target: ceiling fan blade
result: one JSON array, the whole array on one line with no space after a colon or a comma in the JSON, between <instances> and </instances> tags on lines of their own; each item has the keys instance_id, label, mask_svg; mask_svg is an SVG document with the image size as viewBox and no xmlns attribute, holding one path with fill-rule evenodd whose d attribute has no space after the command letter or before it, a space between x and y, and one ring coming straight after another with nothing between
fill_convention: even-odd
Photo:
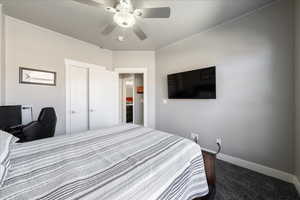
<instances>
[{"instance_id":1,"label":"ceiling fan blade","mask_svg":"<svg viewBox=\"0 0 300 200\"><path fill-rule=\"evenodd\" d=\"M111 33L112 31L113 33L113 31L116 27L117 25L114 23L110 23L112 24L107 25L102 32L102 35L107 35Z\"/></svg>"},{"instance_id":2,"label":"ceiling fan blade","mask_svg":"<svg viewBox=\"0 0 300 200\"><path fill-rule=\"evenodd\" d=\"M89 0L74 0L72 1L78 2L82 4L83 4L95 7L101 8L105 6L106 7L110 7L115 8L116 5L119 4L119 0L102 0L102 3L101 1Z\"/></svg>"},{"instance_id":3,"label":"ceiling fan blade","mask_svg":"<svg viewBox=\"0 0 300 200\"><path fill-rule=\"evenodd\" d=\"M121 0L102 0L104 1L104 5L107 7L110 7L115 8L118 3L119 5L120 1Z\"/></svg>"},{"instance_id":4,"label":"ceiling fan blade","mask_svg":"<svg viewBox=\"0 0 300 200\"><path fill-rule=\"evenodd\" d=\"M145 8L141 9L143 14L142 15L143 18L169 18L170 16L171 11L170 7L159 7L155 8Z\"/></svg>"},{"instance_id":5,"label":"ceiling fan blade","mask_svg":"<svg viewBox=\"0 0 300 200\"><path fill-rule=\"evenodd\" d=\"M137 36L140 40L144 40L148 38L147 37L145 33L143 31L139 26L135 25L133 28L133 31Z\"/></svg>"},{"instance_id":6,"label":"ceiling fan blade","mask_svg":"<svg viewBox=\"0 0 300 200\"><path fill-rule=\"evenodd\" d=\"M131 0L131 2L134 8L139 9L139 8L143 8L144 6L144 1L138 0Z\"/></svg>"},{"instance_id":7,"label":"ceiling fan blade","mask_svg":"<svg viewBox=\"0 0 300 200\"><path fill-rule=\"evenodd\" d=\"M90 6L101 8L103 8L104 4L91 0L73 0L73 1L83 4Z\"/></svg>"}]
</instances>

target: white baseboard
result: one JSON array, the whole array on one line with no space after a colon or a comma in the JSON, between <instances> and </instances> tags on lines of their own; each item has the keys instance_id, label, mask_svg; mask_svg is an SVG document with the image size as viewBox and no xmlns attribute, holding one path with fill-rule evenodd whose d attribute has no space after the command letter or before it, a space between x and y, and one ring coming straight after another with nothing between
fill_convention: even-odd
<instances>
[{"instance_id":1,"label":"white baseboard","mask_svg":"<svg viewBox=\"0 0 300 200\"><path fill-rule=\"evenodd\" d=\"M294 184L300 196L300 184L299 180L295 175L294 178Z\"/></svg>"},{"instance_id":2,"label":"white baseboard","mask_svg":"<svg viewBox=\"0 0 300 200\"><path fill-rule=\"evenodd\" d=\"M248 161L238 158L220 153L217 156L218 159L225 161L244 168L260 173L265 175L279 179L284 181L287 182L295 184L295 176L292 174L275 169L268 167L267 167L263 165ZM202 148L204 150L212 152L214 152L208 149Z\"/></svg>"}]
</instances>

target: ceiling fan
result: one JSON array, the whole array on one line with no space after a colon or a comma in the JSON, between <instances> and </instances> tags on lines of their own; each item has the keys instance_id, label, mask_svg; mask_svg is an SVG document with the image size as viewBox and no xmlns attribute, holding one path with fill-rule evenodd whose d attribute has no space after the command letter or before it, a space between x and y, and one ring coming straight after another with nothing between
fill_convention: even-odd
<instances>
[{"instance_id":1,"label":"ceiling fan","mask_svg":"<svg viewBox=\"0 0 300 200\"><path fill-rule=\"evenodd\" d=\"M137 8L132 4L131 0L72 0L74 1L91 6L100 8L104 8L108 12L113 13L113 23L107 25L102 32L102 35L108 35L118 26L125 28L132 28L134 32L140 40L144 40L148 38L147 37L143 30L136 24L138 18L170 18L170 7L143 8ZM137 0L140 1L142 0Z\"/></svg>"}]
</instances>

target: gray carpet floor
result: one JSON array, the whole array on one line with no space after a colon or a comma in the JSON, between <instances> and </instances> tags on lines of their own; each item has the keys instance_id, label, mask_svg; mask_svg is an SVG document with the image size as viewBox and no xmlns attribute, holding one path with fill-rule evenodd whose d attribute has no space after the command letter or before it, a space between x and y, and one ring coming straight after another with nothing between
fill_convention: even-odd
<instances>
[{"instance_id":1,"label":"gray carpet floor","mask_svg":"<svg viewBox=\"0 0 300 200\"><path fill-rule=\"evenodd\" d=\"M280 180L257 173L225 162L217 160L216 165L217 180L216 189L212 196L210 196L209 200L300 200L294 185L285 182Z\"/></svg>"}]
</instances>

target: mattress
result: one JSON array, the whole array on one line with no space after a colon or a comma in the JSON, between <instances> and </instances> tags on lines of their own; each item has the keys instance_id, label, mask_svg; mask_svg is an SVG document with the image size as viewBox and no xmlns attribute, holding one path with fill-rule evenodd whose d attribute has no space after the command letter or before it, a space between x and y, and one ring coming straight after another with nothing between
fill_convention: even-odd
<instances>
[{"instance_id":1,"label":"mattress","mask_svg":"<svg viewBox=\"0 0 300 200\"><path fill-rule=\"evenodd\" d=\"M189 140L160 131L135 125L123 124L104 129L90 131L72 135L62 136L25 143L17 143L12 145L10 155L10 167L0 190L0 199L51 199L60 200L64 199L115 200L166 200L170 199L183 200L188 200L206 195L208 190L202 155L200 146Z\"/></svg>"}]
</instances>

